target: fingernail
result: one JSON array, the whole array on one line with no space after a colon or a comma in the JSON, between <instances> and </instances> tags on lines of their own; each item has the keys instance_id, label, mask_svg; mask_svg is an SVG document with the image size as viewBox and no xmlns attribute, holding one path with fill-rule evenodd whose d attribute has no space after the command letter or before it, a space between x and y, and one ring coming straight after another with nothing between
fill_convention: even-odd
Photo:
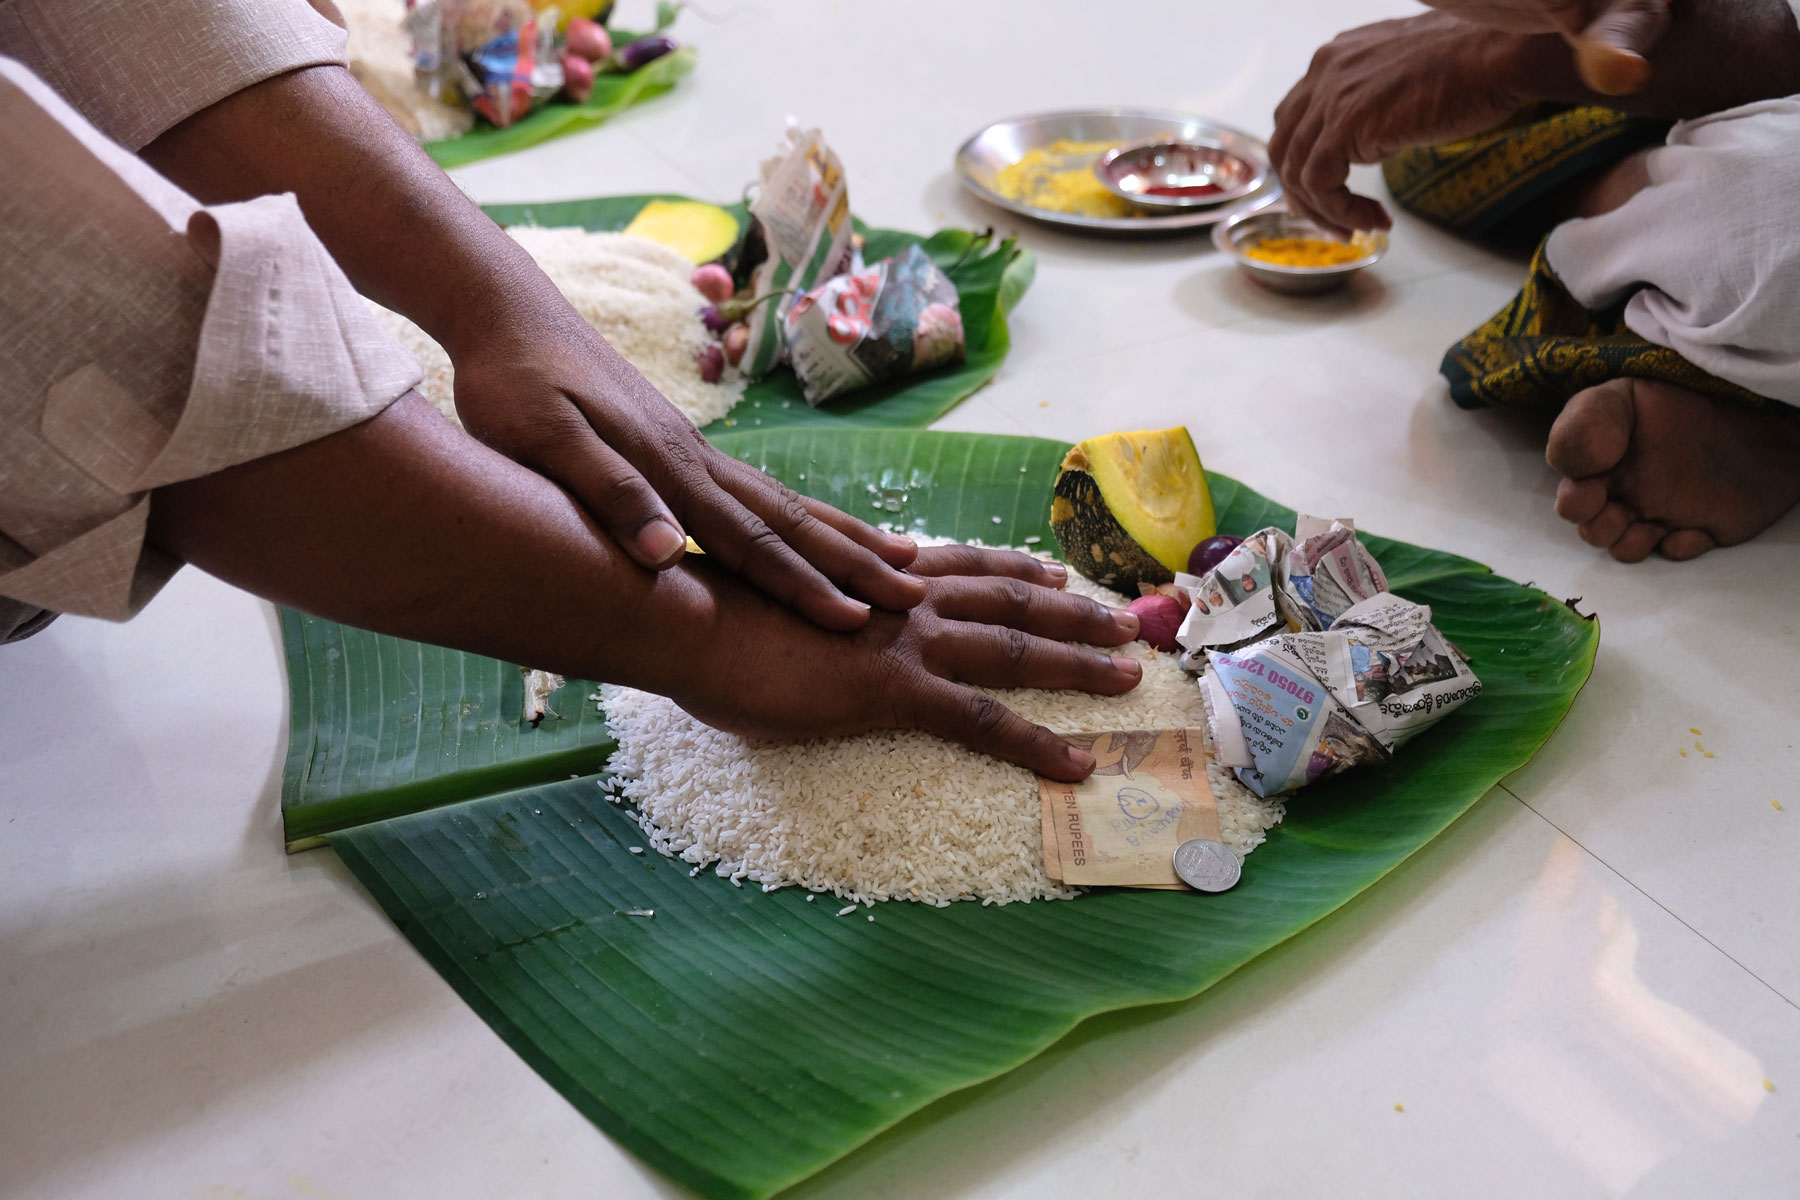
<instances>
[{"instance_id":1,"label":"fingernail","mask_svg":"<svg viewBox=\"0 0 1800 1200\"><path fill-rule=\"evenodd\" d=\"M892 542L901 547L911 549L917 549L917 542L912 538L906 535L890 533L888 536Z\"/></svg>"},{"instance_id":2,"label":"fingernail","mask_svg":"<svg viewBox=\"0 0 1800 1200\"><path fill-rule=\"evenodd\" d=\"M1078 770L1084 772L1091 771L1096 764L1096 760L1092 754L1079 748L1071 746L1068 752L1070 762Z\"/></svg>"},{"instance_id":3,"label":"fingernail","mask_svg":"<svg viewBox=\"0 0 1800 1200\"><path fill-rule=\"evenodd\" d=\"M1142 666L1138 661L1130 658L1119 656L1111 656L1111 662L1115 669L1121 673L1135 678L1142 676Z\"/></svg>"},{"instance_id":4,"label":"fingernail","mask_svg":"<svg viewBox=\"0 0 1800 1200\"><path fill-rule=\"evenodd\" d=\"M1138 615L1128 609L1112 609L1112 615L1116 626L1121 632L1135 636L1140 626L1140 619Z\"/></svg>"},{"instance_id":5,"label":"fingernail","mask_svg":"<svg viewBox=\"0 0 1800 1200\"><path fill-rule=\"evenodd\" d=\"M1042 564L1043 568L1059 586L1067 581L1067 569L1060 563L1049 562Z\"/></svg>"},{"instance_id":6,"label":"fingernail","mask_svg":"<svg viewBox=\"0 0 1800 1200\"><path fill-rule=\"evenodd\" d=\"M672 559L685 545L685 535L665 518L657 518L646 524L636 535L636 544L641 554L653 564L660 565Z\"/></svg>"}]
</instances>

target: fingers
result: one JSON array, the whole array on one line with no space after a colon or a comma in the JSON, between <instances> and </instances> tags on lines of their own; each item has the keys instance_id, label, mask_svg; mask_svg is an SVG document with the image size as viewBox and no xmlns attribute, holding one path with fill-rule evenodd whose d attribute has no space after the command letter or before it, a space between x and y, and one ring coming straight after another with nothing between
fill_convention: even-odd
<instances>
[{"instance_id":1,"label":"fingers","mask_svg":"<svg viewBox=\"0 0 1800 1200\"><path fill-rule=\"evenodd\" d=\"M1120 695L1136 687L1142 677L1142 664L1128 657L1110 655L1100 650L1039 637L1015 628L977 623L951 622L933 639L925 663L936 674L981 687L1077 690L1099 695Z\"/></svg>"},{"instance_id":2,"label":"fingers","mask_svg":"<svg viewBox=\"0 0 1800 1200\"><path fill-rule=\"evenodd\" d=\"M1651 71L1646 55L1667 30L1670 20L1668 0L1613 0L1593 21L1570 39L1575 51L1578 73L1585 84L1603 95L1616 96L1637 93L1648 83Z\"/></svg>"},{"instance_id":3,"label":"fingers","mask_svg":"<svg viewBox=\"0 0 1800 1200\"><path fill-rule=\"evenodd\" d=\"M1067 582L1067 569L1060 563L1043 561L1015 551L959 545L922 548L910 570L914 575L927 577L974 576L1008 577L1050 588L1062 588Z\"/></svg>"},{"instance_id":4,"label":"fingers","mask_svg":"<svg viewBox=\"0 0 1800 1200\"><path fill-rule=\"evenodd\" d=\"M1013 763L1053 780L1072 782L1085 778L1095 766L1092 755L1067 743L1047 729L1025 721L999 701L971 689L939 681L918 698L917 727L985 754Z\"/></svg>"},{"instance_id":5,"label":"fingers","mask_svg":"<svg viewBox=\"0 0 1800 1200\"><path fill-rule=\"evenodd\" d=\"M1327 106L1312 103L1310 91L1297 86L1277 110L1277 129L1270 142L1271 160L1286 192L1287 208L1338 237L1346 239L1359 229L1390 229L1392 221L1383 206L1371 199L1353 194L1346 185L1352 156L1349 131L1334 124Z\"/></svg>"},{"instance_id":6,"label":"fingers","mask_svg":"<svg viewBox=\"0 0 1800 1200\"><path fill-rule=\"evenodd\" d=\"M872 551L897 570L904 570L916 560L920 548L912 538L901 534L882 531L822 501L803 496L801 500L811 515L850 539Z\"/></svg>"},{"instance_id":7,"label":"fingers","mask_svg":"<svg viewBox=\"0 0 1800 1200\"><path fill-rule=\"evenodd\" d=\"M1139 617L1125 609L1115 610L1095 601L1018 578L974 577L957 576L936 581L932 589L932 606L939 615L949 620L1008 627L1042 638L1104 646L1122 645L1137 635Z\"/></svg>"},{"instance_id":8,"label":"fingers","mask_svg":"<svg viewBox=\"0 0 1800 1200\"><path fill-rule=\"evenodd\" d=\"M815 514L822 506L810 503L763 473L707 447L713 502L702 509L688 503L688 520L705 551L767 593L824 628L842 631L859 628L867 621L870 604L901 612L924 599L924 583L892 567L882 556ZM869 530L865 536L897 557L906 553L911 541Z\"/></svg>"},{"instance_id":9,"label":"fingers","mask_svg":"<svg viewBox=\"0 0 1800 1200\"><path fill-rule=\"evenodd\" d=\"M544 473L569 488L587 511L638 564L656 570L668 568L683 558L686 535L681 525L649 483L629 462L587 429L563 439L539 464Z\"/></svg>"}]
</instances>

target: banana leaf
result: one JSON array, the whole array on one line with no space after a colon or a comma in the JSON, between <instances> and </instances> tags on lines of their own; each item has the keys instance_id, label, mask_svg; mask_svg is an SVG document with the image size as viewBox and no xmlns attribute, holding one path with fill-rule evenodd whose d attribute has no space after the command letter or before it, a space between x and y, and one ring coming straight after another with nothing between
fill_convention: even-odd
<instances>
[{"instance_id":1,"label":"banana leaf","mask_svg":"<svg viewBox=\"0 0 1800 1200\"><path fill-rule=\"evenodd\" d=\"M518 668L473 654L392 638L282 608L279 615L292 704L282 798L285 838L289 851L309 848L335 829L601 769L615 744L603 717L585 697L589 691L565 686L538 727L523 724L523 681Z\"/></svg>"},{"instance_id":2,"label":"banana leaf","mask_svg":"<svg viewBox=\"0 0 1800 1200\"><path fill-rule=\"evenodd\" d=\"M532 146L561 135L597 125L629 107L667 93L696 64L695 50L684 46L628 74L602 74L595 77L593 91L585 102L557 100L543 104L505 129L479 124L460 136L425 143L424 149L442 167L451 168ZM620 45L636 38L621 38Z\"/></svg>"},{"instance_id":3,"label":"banana leaf","mask_svg":"<svg viewBox=\"0 0 1800 1200\"><path fill-rule=\"evenodd\" d=\"M794 372L783 366L747 388L743 401L702 431L708 434L801 427L834 428L923 428L994 378L1011 345L1006 319L1035 278L1035 256L1007 239L996 244L988 234L949 228L928 236L870 227L856 219L853 226L865 237L864 256L869 262L894 255L912 244L921 244L957 287L967 349L964 362L868 388L815 409L806 403ZM552 227L579 227L598 232L622 230L652 199L689 199L667 194L602 197L557 202L486 205L483 209L502 226L525 224ZM722 206L742 224L749 218L746 204Z\"/></svg>"},{"instance_id":4,"label":"banana leaf","mask_svg":"<svg viewBox=\"0 0 1800 1200\"><path fill-rule=\"evenodd\" d=\"M707 1197L766 1197L808 1176L931 1101L1019 1066L1092 1014L1190 997L1356 897L1426 844L1544 744L1591 671L1599 627L1544 592L1506 580L1468 559L1369 536L1397 592L1433 606L1439 626L1470 655L1487 688L1379 772L1347 775L1292 799L1287 819L1247 861L1239 888L1218 896L1141 892L1094 893L1076 901L1004 906L887 904L846 917L797 891L746 890L653 853L631 854L643 835L589 777L550 783L342 829L328 840L407 937L478 1013L579 1110L647 1163ZM1050 546L1046 499L1065 446L1037 439L923 432L790 430L723 434L718 444L802 491L855 511L899 479L909 499L893 519L933 533ZM390 722L419 706L407 680L387 705L386 683L332 706L313 695L320 674L293 673L294 736L317 745L379 747ZM1211 477L1221 530L1243 534L1294 514L1234 480ZM511 710L499 675L470 660L462 702L500 727ZM437 764L416 758L399 774L422 782ZM334 647L343 655L373 652L379 643L349 639ZM305 656L329 655L330 641L310 638ZM355 802L376 812L382 800L368 793ZM521 741L547 735L514 727Z\"/></svg>"}]
</instances>

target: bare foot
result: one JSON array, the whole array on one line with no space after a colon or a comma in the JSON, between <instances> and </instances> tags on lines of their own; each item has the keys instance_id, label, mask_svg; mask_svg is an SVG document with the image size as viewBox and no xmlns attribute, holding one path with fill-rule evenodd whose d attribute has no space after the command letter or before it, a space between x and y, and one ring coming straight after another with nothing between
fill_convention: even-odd
<instances>
[{"instance_id":1,"label":"bare foot","mask_svg":"<svg viewBox=\"0 0 1800 1200\"><path fill-rule=\"evenodd\" d=\"M1655 551L1673 560L1690 559L1714 547L1733 545L1757 535L1800 501L1800 410L1772 402L1760 408L1710 397L1666 383L1626 378L1610 381L1572 396L1552 427L1545 458L1563 478L1557 492L1556 513L1577 525L1581 538L1623 562L1639 562Z\"/></svg>"}]
</instances>

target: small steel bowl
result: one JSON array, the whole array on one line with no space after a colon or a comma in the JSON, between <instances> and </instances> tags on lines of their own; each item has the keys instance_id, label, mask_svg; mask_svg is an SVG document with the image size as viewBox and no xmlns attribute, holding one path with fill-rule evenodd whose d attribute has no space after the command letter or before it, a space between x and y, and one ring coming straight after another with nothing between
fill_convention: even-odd
<instances>
[{"instance_id":1,"label":"small steel bowl","mask_svg":"<svg viewBox=\"0 0 1800 1200\"><path fill-rule=\"evenodd\" d=\"M1238 200L1260 188L1268 175L1266 165L1233 152L1218 142L1207 140L1170 141L1166 138L1115 147L1096 160L1095 173L1106 188L1146 211L1163 212L1219 206Z\"/></svg>"},{"instance_id":2,"label":"small steel bowl","mask_svg":"<svg viewBox=\"0 0 1800 1200\"><path fill-rule=\"evenodd\" d=\"M1358 233L1350 244L1368 251L1353 261L1326 266L1296 266L1271 263L1250 257L1245 251L1264 239L1291 237L1335 241L1340 240L1304 218L1276 209L1242 214L1214 226L1212 237L1216 247L1253 280L1275 291L1292 294L1316 294L1342 287L1350 277L1379 260L1387 252L1389 241L1386 234L1378 231Z\"/></svg>"}]
</instances>

